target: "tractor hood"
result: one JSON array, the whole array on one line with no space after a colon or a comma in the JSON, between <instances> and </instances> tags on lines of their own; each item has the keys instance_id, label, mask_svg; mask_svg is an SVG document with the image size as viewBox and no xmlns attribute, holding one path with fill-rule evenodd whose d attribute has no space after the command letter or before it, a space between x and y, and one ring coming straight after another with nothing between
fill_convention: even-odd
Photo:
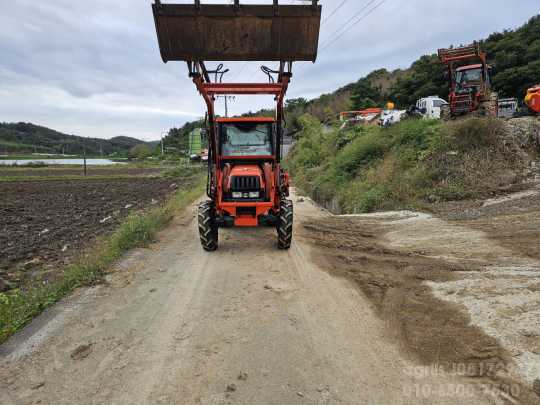
<instances>
[{"instance_id":1,"label":"tractor hood","mask_svg":"<svg viewBox=\"0 0 540 405\"><path fill-rule=\"evenodd\" d=\"M263 173L260 167L256 165L236 165L231 169L230 176L233 177L250 176L254 176L262 178L263 177Z\"/></svg>"}]
</instances>

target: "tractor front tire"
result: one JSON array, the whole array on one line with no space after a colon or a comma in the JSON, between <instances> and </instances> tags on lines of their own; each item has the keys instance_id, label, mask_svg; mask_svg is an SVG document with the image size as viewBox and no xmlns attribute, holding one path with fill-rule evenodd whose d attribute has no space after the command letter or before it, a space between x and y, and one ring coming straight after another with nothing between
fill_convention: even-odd
<instances>
[{"instance_id":1,"label":"tractor front tire","mask_svg":"<svg viewBox=\"0 0 540 405\"><path fill-rule=\"evenodd\" d=\"M288 199L282 199L280 205L280 209L278 223L277 227L278 247L280 249L289 249L291 245L292 240L293 226L293 202Z\"/></svg>"},{"instance_id":2,"label":"tractor front tire","mask_svg":"<svg viewBox=\"0 0 540 405\"><path fill-rule=\"evenodd\" d=\"M213 201L206 201L199 204L198 209L198 225L200 236L201 244L204 250L209 251L215 251L218 247L218 227L215 218L215 207Z\"/></svg>"}]
</instances>

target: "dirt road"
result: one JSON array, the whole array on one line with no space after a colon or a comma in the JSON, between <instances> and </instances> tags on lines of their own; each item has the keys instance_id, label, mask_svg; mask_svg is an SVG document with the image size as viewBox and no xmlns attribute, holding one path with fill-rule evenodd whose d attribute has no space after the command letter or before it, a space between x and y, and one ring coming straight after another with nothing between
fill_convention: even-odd
<instances>
[{"instance_id":1,"label":"dirt road","mask_svg":"<svg viewBox=\"0 0 540 405\"><path fill-rule=\"evenodd\" d=\"M188 217L172 224L150 248L133 251L108 274L108 284L79 291L40 317L20 334L0 347L0 404L382 404L494 404L497 400L479 393L477 386L464 379L440 371L427 373L410 360L387 336L388 325L376 314L373 305L352 282L322 270L312 260L317 256L305 239L297 237L290 251L277 251L273 229L222 230L220 250L211 254L203 252L198 241L193 208ZM297 228L304 221L323 217L327 215L307 201L299 200L295 207Z\"/></svg>"}]
</instances>

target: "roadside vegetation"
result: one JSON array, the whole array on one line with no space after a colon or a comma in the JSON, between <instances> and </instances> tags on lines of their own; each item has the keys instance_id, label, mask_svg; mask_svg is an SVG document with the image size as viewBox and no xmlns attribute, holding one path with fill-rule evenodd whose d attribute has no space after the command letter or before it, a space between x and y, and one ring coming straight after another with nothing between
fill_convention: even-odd
<instances>
[{"instance_id":1,"label":"roadside vegetation","mask_svg":"<svg viewBox=\"0 0 540 405\"><path fill-rule=\"evenodd\" d=\"M85 251L68 265L58 269L58 276L43 284L37 283L22 286L0 294L0 343L4 341L45 309L59 300L77 287L94 284L101 281L105 271L128 250L137 247L146 245L153 240L157 232L161 229L172 219L174 215L182 210L202 194L204 189L203 171L183 168L167 172L166 177L183 180L179 182L179 189L162 205L132 213L118 226L114 232L90 243L91 247Z\"/></svg>"},{"instance_id":2,"label":"roadside vegetation","mask_svg":"<svg viewBox=\"0 0 540 405\"><path fill-rule=\"evenodd\" d=\"M454 122L444 122L432 120L407 120L388 128L373 126L358 126L345 130L323 128L323 124L311 115L303 115L299 120L303 129L297 134L298 140L288 159L288 165L294 178L294 184L317 201L333 211L341 213L362 213L385 209L424 208L430 203L480 197L506 190L518 181L522 163L503 143L503 125L500 121L482 118L471 118Z\"/></svg>"}]
</instances>

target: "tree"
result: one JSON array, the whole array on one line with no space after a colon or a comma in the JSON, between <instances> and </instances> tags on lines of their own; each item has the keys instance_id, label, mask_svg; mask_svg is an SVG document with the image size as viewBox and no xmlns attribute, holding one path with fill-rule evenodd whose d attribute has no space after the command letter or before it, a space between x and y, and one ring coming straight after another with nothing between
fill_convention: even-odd
<instances>
[{"instance_id":1,"label":"tree","mask_svg":"<svg viewBox=\"0 0 540 405\"><path fill-rule=\"evenodd\" d=\"M139 144L132 147L129 151L129 157L132 158L141 159L145 159L153 155L150 147L148 145L144 144Z\"/></svg>"},{"instance_id":2,"label":"tree","mask_svg":"<svg viewBox=\"0 0 540 405\"><path fill-rule=\"evenodd\" d=\"M353 111L354 110L359 110L374 107L378 104L382 104L383 100L383 96L379 90L379 89L372 86L370 81L367 77L359 80L354 86L352 90L351 101Z\"/></svg>"}]
</instances>

